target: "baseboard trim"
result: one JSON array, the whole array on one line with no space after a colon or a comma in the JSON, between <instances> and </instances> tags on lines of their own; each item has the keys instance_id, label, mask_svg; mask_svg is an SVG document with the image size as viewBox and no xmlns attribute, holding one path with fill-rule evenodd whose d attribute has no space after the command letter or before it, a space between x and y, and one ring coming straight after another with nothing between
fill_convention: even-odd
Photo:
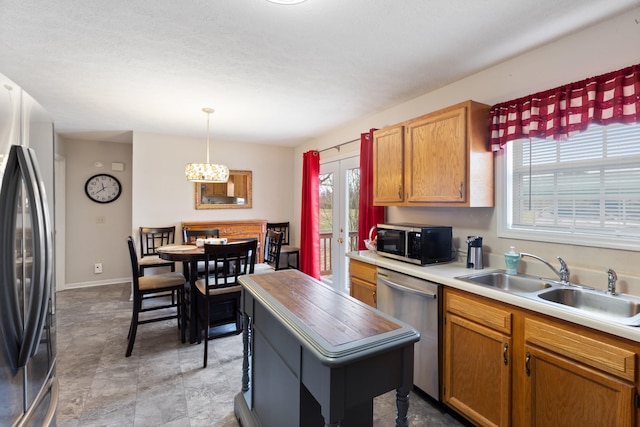
<instances>
[{"instance_id":1,"label":"baseboard trim","mask_svg":"<svg viewBox=\"0 0 640 427\"><path fill-rule=\"evenodd\" d=\"M125 278L116 278L97 281L86 282L68 283L63 286L61 290L82 288L95 287L95 286L112 285L126 283L131 283L131 279L129 276Z\"/></svg>"}]
</instances>

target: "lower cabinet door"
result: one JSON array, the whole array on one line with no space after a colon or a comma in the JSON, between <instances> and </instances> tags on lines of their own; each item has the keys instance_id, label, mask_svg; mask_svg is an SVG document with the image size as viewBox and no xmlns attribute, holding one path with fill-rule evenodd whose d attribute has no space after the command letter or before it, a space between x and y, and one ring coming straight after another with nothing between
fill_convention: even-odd
<instances>
[{"instance_id":1,"label":"lower cabinet door","mask_svg":"<svg viewBox=\"0 0 640 427\"><path fill-rule=\"evenodd\" d=\"M350 290L351 296L373 307L377 306L376 286L355 277L351 277L351 286Z\"/></svg>"},{"instance_id":2,"label":"lower cabinet door","mask_svg":"<svg viewBox=\"0 0 640 427\"><path fill-rule=\"evenodd\" d=\"M443 401L477 425L486 426L508 426L510 422L511 390L511 340L509 336L447 312L445 327L445 343L443 389Z\"/></svg>"},{"instance_id":3,"label":"lower cabinet door","mask_svg":"<svg viewBox=\"0 0 640 427\"><path fill-rule=\"evenodd\" d=\"M630 427L635 425L635 413L634 404L635 388L632 384L558 355L530 345L525 345L525 364L528 402L524 405L525 411L525 422L527 426L600 427Z\"/></svg>"}]
</instances>

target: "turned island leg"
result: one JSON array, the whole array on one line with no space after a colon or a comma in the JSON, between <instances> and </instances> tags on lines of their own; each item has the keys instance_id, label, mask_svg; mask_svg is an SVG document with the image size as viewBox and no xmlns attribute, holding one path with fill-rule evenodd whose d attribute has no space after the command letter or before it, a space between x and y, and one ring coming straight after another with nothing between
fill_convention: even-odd
<instances>
[{"instance_id":1,"label":"turned island leg","mask_svg":"<svg viewBox=\"0 0 640 427\"><path fill-rule=\"evenodd\" d=\"M404 388L397 388L396 391L396 404L397 408L396 427L408 427L409 425L408 417L407 417L409 405L409 390Z\"/></svg>"},{"instance_id":2,"label":"turned island leg","mask_svg":"<svg viewBox=\"0 0 640 427\"><path fill-rule=\"evenodd\" d=\"M250 321L249 316L245 313L243 313L243 353L242 376L242 392L245 392L249 390L249 355L250 325Z\"/></svg>"}]
</instances>

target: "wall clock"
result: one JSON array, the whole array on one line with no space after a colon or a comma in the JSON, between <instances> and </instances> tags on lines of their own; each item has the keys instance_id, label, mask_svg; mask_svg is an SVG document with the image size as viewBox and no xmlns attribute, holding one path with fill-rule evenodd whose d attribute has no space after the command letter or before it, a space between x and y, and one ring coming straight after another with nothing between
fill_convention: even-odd
<instances>
[{"instance_id":1,"label":"wall clock","mask_svg":"<svg viewBox=\"0 0 640 427\"><path fill-rule=\"evenodd\" d=\"M115 201L121 195L122 189L120 182L116 177L108 174L98 174L91 177L86 181L85 190L86 196L93 201L99 203L109 203Z\"/></svg>"}]
</instances>

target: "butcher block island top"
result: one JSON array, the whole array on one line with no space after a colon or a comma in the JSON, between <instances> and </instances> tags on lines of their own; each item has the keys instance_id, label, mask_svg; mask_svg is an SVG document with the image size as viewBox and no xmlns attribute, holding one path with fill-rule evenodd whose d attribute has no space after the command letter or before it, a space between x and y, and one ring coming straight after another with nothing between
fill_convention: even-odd
<instances>
[{"instance_id":1,"label":"butcher block island top","mask_svg":"<svg viewBox=\"0 0 640 427\"><path fill-rule=\"evenodd\" d=\"M371 426L373 422L373 398L395 388L397 410L396 427L408 427L409 392L413 384L414 343L419 340L419 333L408 325L322 283L297 270L282 270L277 272L241 276L239 280L242 286L243 338L243 374L242 391L235 397L235 414L243 427L292 426L317 427L348 426Z\"/></svg>"},{"instance_id":2,"label":"butcher block island top","mask_svg":"<svg viewBox=\"0 0 640 427\"><path fill-rule=\"evenodd\" d=\"M296 270L286 270L275 273L245 276L240 280L246 290L277 314L293 333L300 336L304 344L326 363L337 363L353 356L365 356L368 350L378 349L382 346L392 346L397 342L418 341L419 333L410 326L348 296Z\"/></svg>"}]
</instances>

